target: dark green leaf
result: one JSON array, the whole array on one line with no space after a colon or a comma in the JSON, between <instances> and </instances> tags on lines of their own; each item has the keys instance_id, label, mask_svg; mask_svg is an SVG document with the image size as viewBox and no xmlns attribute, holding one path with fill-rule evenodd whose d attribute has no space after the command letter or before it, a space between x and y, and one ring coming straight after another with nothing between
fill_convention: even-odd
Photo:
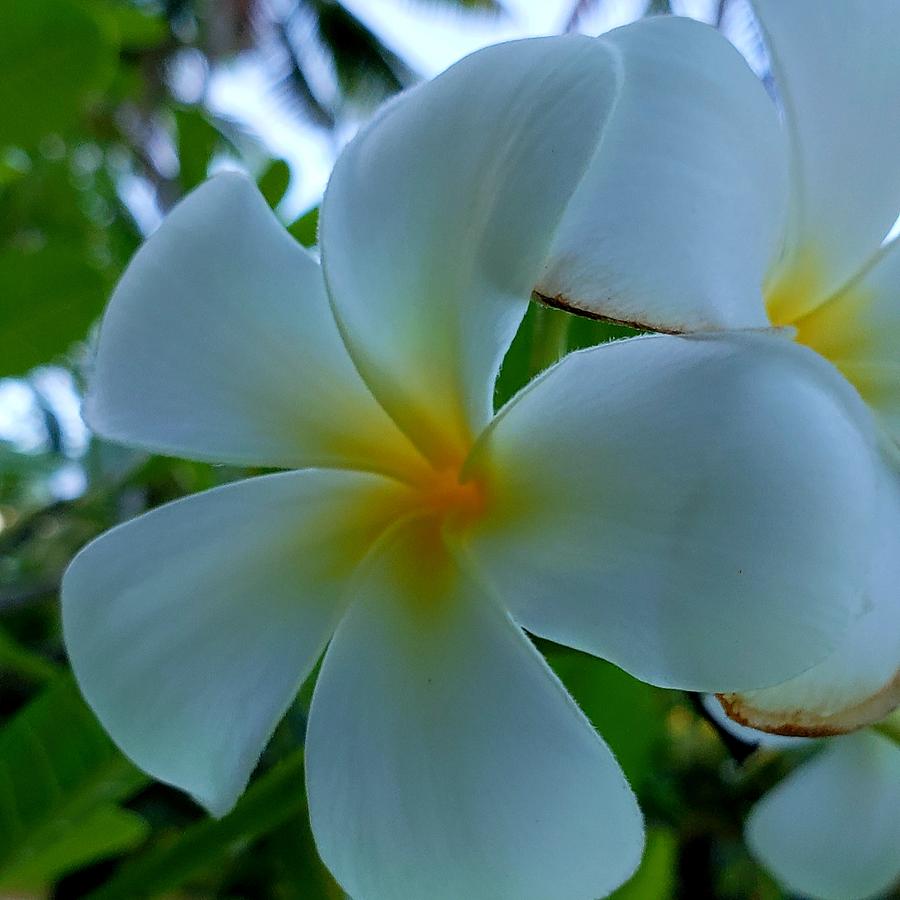
<instances>
[{"instance_id":1,"label":"dark green leaf","mask_svg":"<svg viewBox=\"0 0 900 900\"><path fill-rule=\"evenodd\" d=\"M637 336L643 332L628 326L578 315L571 315L572 320L569 331L569 349L574 350L584 348L622 339Z\"/></svg>"},{"instance_id":2,"label":"dark green leaf","mask_svg":"<svg viewBox=\"0 0 900 900\"><path fill-rule=\"evenodd\" d=\"M295 220L287 229L294 238L305 247L311 247L316 245L318 224L319 208L314 207Z\"/></svg>"},{"instance_id":3,"label":"dark green leaf","mask_svg":"<svg viewBox=\"0 0 900 900\"><path fill-rule=\"evenodd\" d=\"M165 20L147 10L105 0L102 4L102 13L110 22L117 35L121 46L130 50L155 48L163 44L169 33Z\"/></svg>"},{"instance_id":4,"label":"dark green leaf","mask_svg":"<svg viewBox=\"0 0 900 900\"><path fill-rule=\"evenodd\" d=\"M533 301L529 306L511 345L504 358L495 388L495 405L498 409L527 384L536 373L552 360L545 352L547 348L536 346L536 342L545 342L548 336L547 325L552 322L555 329L560 323L561 317L567 317L568 323L565 333L567 350L575 350L639 334L634 329L608 322L600 321L555 310Z\"/></svg>"},{"instance_id":5,"label":"dark green leaf","mask_svg":"<svg viewBox=\"0 0 900 900\"><path fill-rule=\"evenodd\" d=\"M141 816L113 805L102 806L78 819L53 843L5 871L0 878L0 889L22 892L38 890L62 875L88 864L132 850L145 841L150 831L149 825Z\"/></svg>"},{"instance_id":6,"label":"dark green leaf","mask_svg":"<svg viewBox=\"0 0 900 900\"><path fill-rule=\"evenodd\" d=\"M281 900L344 900L345 894L332 877L319 858L316 852L307 810L305 808L301 813L286 821L274 830L265 840L265 849L270 855L272 868L278 880L278 895Z\"/></svg>"},{"instance_id":7,"label":"dark green leaf","mask_svg":"<svg viewBox=\"0 0 900 900\"><path fill-rule=\"evenodd\" d=\"M572 650L552 648L547 654L548 661L586 715L610 747L633 787L637 790L645 778L652 773L653 752L664 738L663 723L669 695L637 680L612 664L589 655Z\"/></svg>"},{"instance_id":8,"label":"dark green leaf","mask_svg":"<svg viewBox=\"0 0 900 900\"><path fill-rule=\"evenodd\" d=\"M646 849L640 867L630 881L611 895L609 900L669 900L673 897L677 878L677 838L670 829L658 827L648 829Z\"/></svg>"},{"instance_id":9,"label":"dark green leaf","mask_svg":"<svg viewBox=\"0 0 900 900\"><path fill-rule=\"evenodd\" d=\"M91 324L99 315L107 299L108 285L106 278L85 259L83 254L64 246L49 245L30 254L14 247L0 251L0 332L3 336L3 351L0 355L0 376L22 374L38 364L49 362L74 342L85 337Z\"/></svg>"},{"instance_id":10,"label":"dark green leaf","mask_svg":"<svg viewBox=\"0 0 900 900\"><path fill-rule=\"evenodd\" d=\"M44 684L54 679L60 670L58 667L43 657L21 646L6 632L0 629L0 683L2 683L4 673L12 673L19 678L35 683Z\"/></svg>"},{"instance_id":11,"label":"dark green leaf","mask_svg":"<svg viewBox=\"0 0 900 900\"><path fill-rule=\"evenodd\" d=\"M267 833L294 817L306 814L302 751L296 751L275 766L253 784L230 814L219 820L206 819L185 829L173 843L163 843L128 864L104 886L90 895L90 900L132 900L143 897L155 897L176 889L200 872L228 861ZM307 900L330 900L334 896L315 883L301 886L307 891L301 895ZM309 854L316 853L308 840L294 852Z\"/></svg>"},{"instance_id":12,"label":"dark green leaf","mask_svg":"<svg viewBox=\"0 0 900 900\"><path fill-rule=\"evenodd\" d=\"M77 851L95 853L100 846L115 846L115 836L99 832L100 825L121 824L121 818L107 812L112 804L133 794L148 780L117 750L81 698L72 679L65 676L54 683L7 724L0 733L0 872L26 872L30 878L36 877L35 860L43 859L56 865ZM94 815L97 828L82 844L70 843L73 823L82 823Z\"/></svg>"},{"instance_id":13,"label":"dark green leaf","mask_svg":"<svg viewBox=\"0 0 900 900\"><path fill-rule=\"evenodd\" d=\"M211 159L216 150L223 142L223 137L203 111L195 107L184 107L175 110L180 171L179 178L182 190L187 192L206 180Z\"/></svg>"},{"instance_id":14,"label":"dark green leaf","mask_svg":"<svg viewBox=\"0 0 900 900\"><path fill-rule=\"evenodd\" d=\"M290 168L285 160L273 160L258 179L258 186L270 207L274 209L282 200L288 189L290 181Z\"/></svg>"},{"instance_id":15,"label":"dark green leaf","mask_svg":"<svg viewBox=\"0 0 900 900\"><path fill-rule=\"evenodd\" d=\"M65 131L84 112L91 93L101 89L112 75L117 50L109 34L87 9L67 0L0 0L0 147L10 144L33 146L47 133Z\"/></svg>"}]
</instances>

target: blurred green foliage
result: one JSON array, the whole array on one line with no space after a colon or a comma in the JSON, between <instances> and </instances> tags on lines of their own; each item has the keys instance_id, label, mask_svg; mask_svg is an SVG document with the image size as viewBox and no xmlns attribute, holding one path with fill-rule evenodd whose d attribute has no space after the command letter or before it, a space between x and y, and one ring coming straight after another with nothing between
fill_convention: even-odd
<instances>
[{"instance_id":1,"label":"blurred green foliage","mask_svg":"<svg viewBox=\"0 0 900 900\"><path fill-rule=\"evenodd\" d=\"M139 773L113 746L79 696L64 659L57 602L61 572L81 545L116 523L175 498L254 473L243 470L147 456L82 435L44 383L48 371L68 386L74 406L86 380L91 330L116 279L143 237L126 198L134 185L162 212L206 178L215 160L227 157L253 171L269 204L278 208L296 174L243 128L175 89L173 73L187 56L206 73L250 50L281 55L284 111L326 128L416 79L415 71L345 6L335 0L298 0L272 7L252 0L0 0L0 379L0 405L19 406L35 439L0 440L0 896L73 898L200 897L266 897L334 900L342 894L319 862L309 829L303 783L303 730L311 683L306 686L267 750L253 783L234 811L219 821L208 819L187 797ZM643 685L606 663L542 642L550 663L613 749L638 793L651 825L646 859L634 880L615 895L626 900L717 897L766 899L781 896L743 851L739 832L746 809L790 764L781 757L758 753L741 765L688 697ZM532 305L504 364L496 391L498 407L564 351L630 335L625 329ZM316 242L317 209L284 224L301 244ZM497 0L432 0L468 14L503 14ZM311 77L311 66L324 58L332 88Z\"/></svg>"}]
</instances>

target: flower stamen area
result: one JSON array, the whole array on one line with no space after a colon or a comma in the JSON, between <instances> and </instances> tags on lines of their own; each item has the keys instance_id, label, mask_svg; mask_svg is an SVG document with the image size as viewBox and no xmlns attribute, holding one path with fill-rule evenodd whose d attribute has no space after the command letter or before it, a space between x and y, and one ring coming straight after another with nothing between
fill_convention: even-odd
<instances>
[{"instance_id":1,"label":"flower stamen area","mask_svg":"<svg viewBox=\"0 0 900 900\"><path fill-rule=\"evenodd\" d=\"M811 349L832 363L857 390L865 400L873 403L878 384L872 380L870 372L858 362L860 342L865 337L861 330L861 312L867 304L867 293L851 285L821 303L819 290L821 280L811 256L807 255L783 275L766 291L766 305L770 321L775 326L792 326L796 331L795 340Z\"/></svg>"},{"instance_id":2,"label":"flower stamen area","mask_svg":"<svg viewBox=\"0 0 900 900\"><path fill-rule=\"evenodd\" d=\"M476 480L462 481L460 477L461 467L453 466L433 471L431 477L425 480L418 489L414 505L424 514L429 514L441 519L444 523L455 528L464 527L482 514L485 508L485 495L484 486Z\"/></svg>"},{"instance_id":3,"label":"flower stamen area","mask_svg":"<svg viewBox=\"0 0 900 900\"><path fill-rule=\"evenodd\" d=\"M427 477L419 481L394 511L389 529L394 531L405 547L396 574L399 589L412 607L422 612L432 613L444 607L444 601L452 592L448 590L454 571L453 556L448 545L484 514L487 507L485 486L480 480L461 480L461 465L432 470Z\"/></svg>"}]
</instances>

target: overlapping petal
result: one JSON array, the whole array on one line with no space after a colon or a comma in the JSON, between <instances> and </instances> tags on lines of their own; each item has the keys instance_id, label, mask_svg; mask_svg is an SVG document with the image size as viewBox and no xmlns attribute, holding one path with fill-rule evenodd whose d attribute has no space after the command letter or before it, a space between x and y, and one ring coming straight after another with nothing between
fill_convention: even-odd
<instances>
[{"instance_id":1,"label":"overlapping petal","mask_svg":"<svg viewBox=\"0 0 900 900\"><path fill-rule=\"evenodd\" d=\"M757 859L793 893L822 900L867 900L884 894L900 877L900 748L884 736L871 732L832 740L825 749L768 793L751 812L746 829L747 843Z\"/></svg>"},{"instance_id":2,"label":"overlapping petal","mask_svg":"<svg viewBox=\"0 0 900 900\"><path fill-rule=\"evenodd\" d=\"M319 265L280 225L251 181L230 172L215 177L183 200L137 253L118 286L105 315L85 415L92 428L107 438L173 455L218 462L285 467L309 465L376 466L392 470L413 467L416 454L369 393L347 355L330 312Z\"/></svg>"},{"instance_id":3,"label":"overlapping petal","mask_svg":"<svg viewBox=\"0 0 900 900\"><path fill-rule=\"evenodd\" d=\"M307 781L313 830L323 859L350 895L371 900L426 898L433 900L545 900L548 896L587 900L605 895L631 874L641 854L642 826L636 803L614 758L527 639L477 583L448 560L424 563L418 522L399 527L362 569L353 603L327 651L314 694L307 738Z\"/></svg>"},{"instance_id":4,"label":"overlapping petal","mask_svg":"<svg viewBox=\"0 0 900 900\"><path fill-rule=\"evenodd\" d=\"M324 647L342 611L345 576L365 552L404 487L375 475L307 470L239 482L166 505L102 535L79 553L65 574L62 590L64 636L72 665L84 695L114 740L135 763L157 778L188 791L214 814L224 814L240 794L269 736Z\"/></svg>"},{"instance_id":5,"label":"overlapping petal","mask_svg":"<svg viewBox=\"0 0 900 900\"><path fill-rule=\"evenodd\" d=\"M503 410L475 453L468 474L486 481L489 507L483 521L475 526L469 549L520 624L543 637L608 658L641 679L659 685L704 690L724 683L765 686L824 659L862 609L873 540L875 488L866 410L848 384L818 356L774 332L711 338L646 337L572 354L528 387Z\"/></svg>"},{"instance_id":6,"label":"overlapping petal","mask_svg":"<svg viewBox=\"0 0 900 900\"><path fill-rule=\"evenodd\" d=\"M500 44L469 56L443 74L394 101L346 149L336 165L323 206L320 235L325 271L338 321L358 367L382 404L430 458L439 463L458 463L470 441L492 416L493 379L524 311L564 205L583 172L615 93L617 74L607 49L599 42L579 35Z\"/></svg>"},{"instance_id":7,"label":"overlapping petal","mask_svg":"<svg viewBox=\"0 0 900 900\"><path fill-rule=\"evenodd\" d=\"M793 735L825 735L842 733L882 720L900 701L900 532L900 482L894 469L884 466L878 492L879 512L875 534L877 548L866 594L867 612L851 628L834 653L820 663L788 682L764 690L720 698L728 714L737 721L770 732Z\"/></svg>"},{"instance_id":8,"label":"overlapping petal","mask_svg":"<svg viewBox=\"0 0 900 900\"><path fill-rule=\"evenodd\" d=\"M661 17L616 30L600 39L616 58L623 74L614 112L605 126L596 155L567 208L536 290L551 303L664 331L688 331L768 325L760 287L782 238L788 181L786 142L773 103L737 51L710 27L685 19Z\"/></svg>"},{"instance_id":9,"label":"overlapping petal","mask_svg":"<svg viewBox=\"0 0 900 900\"><path fill-rule=\"evenodd\" d=\"M895 0L850 0L824 8L818 0L753 0L767 43L793 149L792 212L787 253L774 285L789 308L781 311L782 320L792 319L816 305L856 274L877 249L900 212L900 168L897 164L897 147L900 143L900 106L897 102L897 86L900 78L900 18Z\"/></svg>"},{"instance_id":10,"label":"overlapping petal","mask_svg":"<svg viewBox=\"0 0 900 900\"><path fill-rule=\"evenodd\" d=\"M743 743L769 749L795 749L815 742L815 738L781 735L762 731L741 724L728 716L722 706L718 696L711 694L703 694L701 700L705 711L713 721L717 727Z\"/></svg>"}]
</instances>

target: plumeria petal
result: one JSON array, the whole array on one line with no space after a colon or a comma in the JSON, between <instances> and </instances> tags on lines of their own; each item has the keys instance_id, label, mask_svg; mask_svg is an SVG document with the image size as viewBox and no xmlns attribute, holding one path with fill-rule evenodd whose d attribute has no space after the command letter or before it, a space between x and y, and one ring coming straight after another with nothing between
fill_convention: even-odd
<instances>
[{"instance_id":1,"label":"plumeria petal","mask_svg":"<svg viewBox=\"0 0 900 900\"><path fill-rule=\"evenodd\" d=\"M214 814L224 814L238 797L273 729L327 642L342 610L343 577L354 568L402 487L372 474L306 470L243 481L171 503L104 534L79 553L65 574L62 591L63 621L67 649L82 692L114 740L136 764L159 779L188 791Z\"/></svg>"},{"instance_id":2,"label":"plumeria petal","mask_svg":"<svg viewBox=\"0 0 900 900\"><path fill-rule=\"evenodd\" d=\"M779 317L787 322L824 299L856 273L876 250L900 212L900 167L897 163L897 147L900 143L900 106L897 102L897 85L900 80L900 16L895 0L847 0L824 10L819 0L753 0L769 49L793 150L793 199L788 252L773 285L785 307Z\"/></svg>"},{"instance_id":3,"label":"plumeria petal","mask_svg":"<svg viewBox=\"0 0 900 900\"><path fill-rule=\"evenodd\" d=\"M762 731L753 728L739 723L726 714L717 696L713 694L704 694L701 699L704 709L717 726L733 737L737 738L744 743L768 749L796 749L815 742L813 738L780 735Z\"/></svg>"},{"instance_id":4,"label":"plumeria petal","mask_svg":"<svg viewBox=\"0 0 900 900\"><path fill-rule=\"evenodd\" d=\"M879 417L884 427L896 442L900 443L900 321L900 242L894 241L880 252L869 267L825 303L797 321L798 338L823 354L837 366L857 388Z\"/></svg>"},{"instance_id":5,"label":"plumeria petal","mask_svg":"<svg viewBox=\"0 0 900 900\"><path fill-rule=\"evenodd\" d=\"M570 355L510 402L476 451L467 473L486 482L490 507L472 536L470 549L521 625L546 638L605 657L643 680L659 685L704 690L725 683L766 686L823 659L861 611L875 523L873 446L865 439L868 416L855 391L822 359L776 332L693 338L653 336L616 343Z\"/></svg>"},{"instance_id":6,"label":"plumeria petal","mask_svg":"<svg viewBox=\"0 0 900 900\"><path fill-rule=\"evenodd\" d=\"M872 731L832 740L825 749L773 789L753 809L746 825L746 838L753 855L793 893L822 900L867 900L883 894L900 878L900 748L889 739Z\"/></svg>"},{"instance_id":7,"label":"plumeria petal","mask_svg":"<svg viewBox=\"0 0 900 900\"><path fill-rule=\"evenodd\" d=\"M633 872L642 849L642 824L636 802L613 756L527 639L487 593L452 563L433 560L414 524L399 527L368 562L357 585L357 595L326 653L313 699L307 739L307 782L313 831L323 859L350 895L370 900L425 898L432 900L590 900L605 895Z\"/></svg>"},{"instance_id":8,"label":"plumeria petal","mask_svg":"<svg viewBox=\"0 0 900 900\"><path fill-rule=\"evenodd\" d=\"M431 459L456 464L471 439L491 417L494 376L521 318L564 205L585 167L618 81L608 52L599 41L572 35L497 45L471 55L441 75L393 102L348 146L337 163L323 204L320 238L326 275L337 318L357 365L384 406Z\"/></svg>"},{"instance_id":9,"label":"plumeria petal","mask_svg":"<svg viewBox=\"0 0 900 900\"><path fill-rule=\"evenodd\" d=\"M790 681L764 690L720 698L727 713L738 722L773 733L816 736L842 733L879 721L900 703L900 480L894 467L885 465L878 494L880 510L876 541L879 551L875 556L866 599L868 608L865 614L855 622L837 650L823 661Z\"/></svg>"},{"instance_id":10,"label":"plumeria petal","mask_svg":"<svg viewBox=\"0 0 900 900\"><path fill-rule=\"evenodd\" d=\"M374 459L391 469L394 458L414 455L413 451L369 393L347 355L330 312L319 265L278 223L253 183L239 174L219 174L183 200L137 253L118 286L105 315L85 415L91 427L108 438L169 454L218 462L289 467L308 465L373 465Z\"/></svg>"},{"instance_id":11,"label":"plumeria petal","mask_svg":"<svg viewBox=\"0 0 900 900\"><path fill-rule=\"evenodd\" d=\"M767 325L760 285L782 238L788 181L786 143L773 103L737 51L710 27L684 19L660 17L619 29L600 39L614 52L623 73L620 92L596 155L561 222L546 269L536 291L554 304L667 332Z\"/></svg>"}]
</instances>

